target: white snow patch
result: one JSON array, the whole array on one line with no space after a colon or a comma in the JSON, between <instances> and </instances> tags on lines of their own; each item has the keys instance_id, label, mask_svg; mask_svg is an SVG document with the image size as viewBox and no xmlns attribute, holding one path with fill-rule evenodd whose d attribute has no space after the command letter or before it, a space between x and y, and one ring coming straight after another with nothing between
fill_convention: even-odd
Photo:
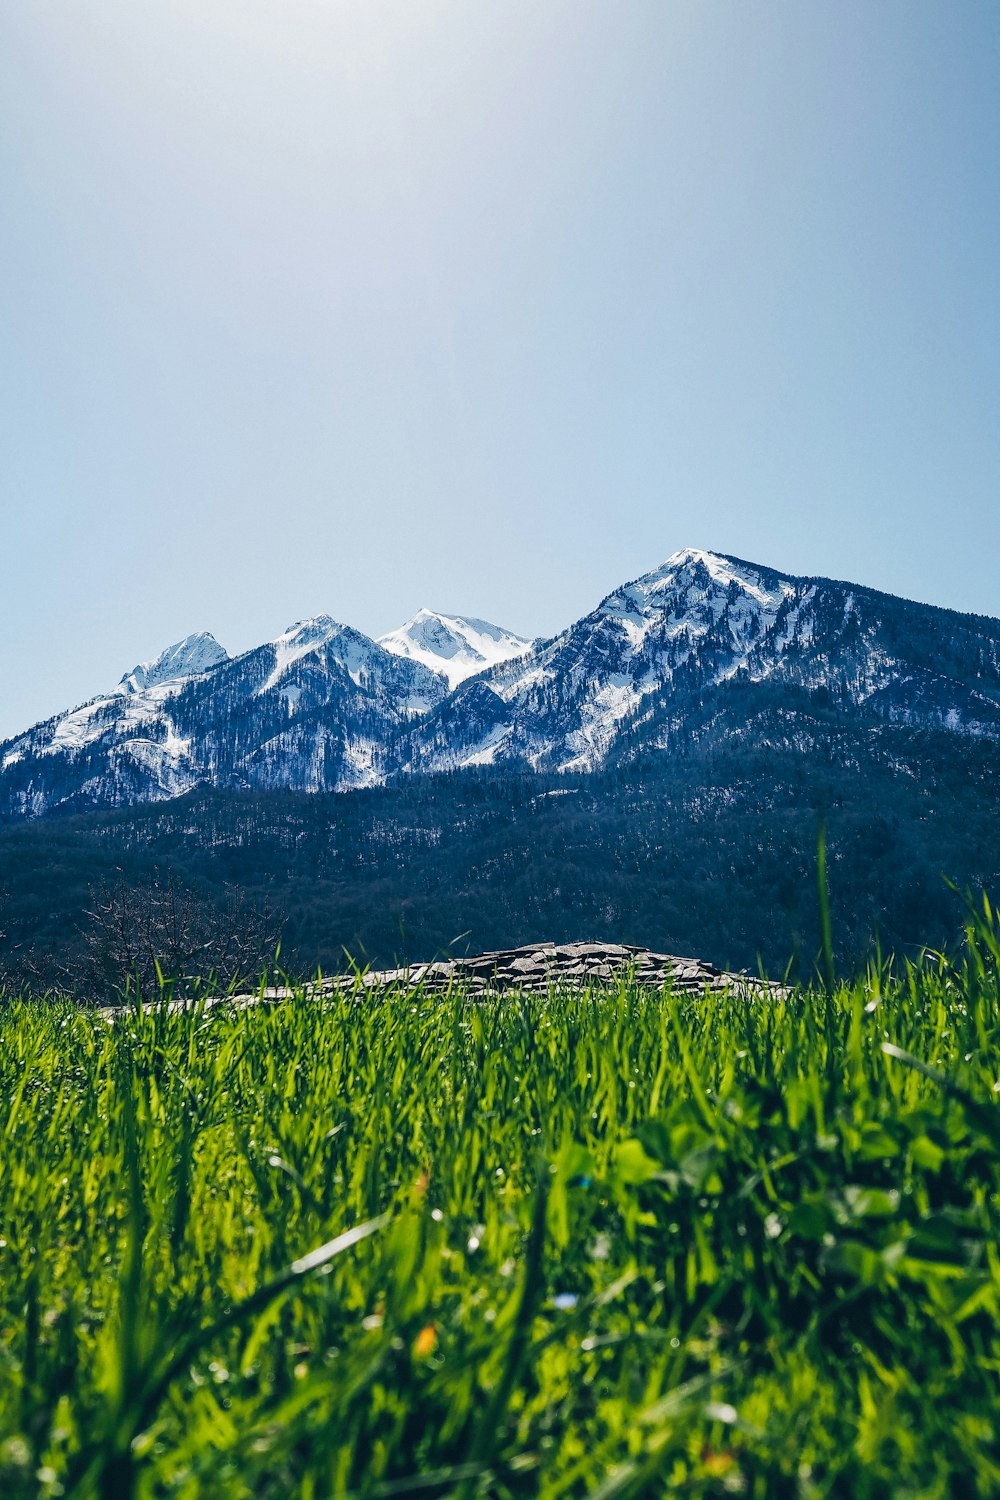
<instances>
[{"instance_id":1,"label":"white snow patch","mask_svg":"<svg viewBox=\"0 0 1000 1500\"><path fill-rule=\"evenodd\" d=\"M295 663L318 647L325 645L344 628L326 614L309 620L297 622L271 643L275 653L275 663L267 679L257 691L260 696L274 687Z\"/></svg>"},{"instance_id":2,"label":"white snow patch","mask_svg":"<svg viewBox=\"0 0 1000 1500\"><path fill-rule=\"evenodd\" d=\"M99 738L108 726L105 722L101 722L99 718L103 711L120 701L115 697L107 697L94 700L64 715L57 724L49 744L42 748L42 753L54 753L77 750Z\"/></svg>"},{"instance_id":3,"label":"white snow patch","mask_svg":"<svg viewBox=\"0 0 1000 1500\"><path fill-rule=\"evenodd\" d=\"M510 679L494 680L490 683L494 691L505 701L510 701L534 689L540 689L554 678L554 673L542 666L537 666L511 676Z\"/></svg>"},{"instance_id":4,"label":"white snow patch","mask_svg":"<svg viewBox=\"0 0 1000 1500\"><path fill-rule=\"evenodd\" d=\"M504 741L509 736L510 730L508 726L495 726L483 739L475 750L456 757L456 768L463 768L495 764L499 749Z\"/></svg>"},{"instance_id":5,"label":"white snow patch","mask_svg":"<svg viewBox=\"0 0 1000 1500\"><path fill-rule=\"evenodd\" d=\"M698 549L688 548L671 555L661 567L638 581L650 591L674 588L677 572L692 571L698 564L702 564L714 582L723 590L727 590L734 582L741 591L749 595L765 610L777 611L784 599L795 593L795 586L790 580L780 579L776 587L768 588L758 571L749 565L743 565L721 555Z\"/></svg>"},{"instance_id":6,"label":"white snow patch","mask_svg":"<svg viewBox=\"0 0 1000 1500\"><path fill-rule=\"evenodd\" d=\"M615 674L608 678L582 707L582 725L566 737L566 747L578 752L576 759L568 764L593 767L602 761L614 737L620 722L634 711L642 700L643 694L635 682L622 674Z\"/></svg>"},{"instance_id":7,"label":"white snow patch","mask_svg":"<svg viewBox=\"0 0 1000 1500\"><path fill-rule=\"evenodd\" d=\"M191 747L191 738L183 738L178 734L174 725L168 720L166 724L167 733L162 745L164 756L170 760L177 761L190 755Z\"/></svg>"},{"instance_id":8,"label":"white snow patch","mask_svg":"<svg viewBox=\"0 0 1000 1500\"><path fill-rule=\"evenodd\" d=\"M452 690L468 678L488 668L519 657L531 649L532 641L480 619L444 615L422 607L413 618L397 630L379 637L378 644L391 653L417 661L446 678Z\"/></svg>"},{"instance_id":9,"label":"white snow patch","mask_svg":"<svg viewBox=\"0 0 1000 1500\"><path fill-rule=\"evenodd\" d=\"M432 701L424 694L418 692L411 694L399 703L399 711L402 717L407 718L421 717L427 714L435 705L436 700Z\"/></svg>"},{"instance_id":10,"label":"white snow patch","mask_svg":"<svg viewBox=\"0 0 1000 1500\"><path fill-rule=\"evenodd\" d=\"M178 795L194 786L198 778L192 767L180 765L187 743L175 736L163 742L137 737L123 742L115 748L116 755L127 755L144 768L154 777L160 788L171 796Z\"/></svg>"},{"instance_id":11,"label":"white snow patch","mask_svg":"<svg viewBox=\"0 0 1000 1500\"><path fill-rule=\"evenodd\" d=\"M367 787L380 784L382 779L377 766L378 747L371 738L356 737L347 740L344 746L344 767L338 778L338 788L342 790Z\"/></svg>"}]
</instances>

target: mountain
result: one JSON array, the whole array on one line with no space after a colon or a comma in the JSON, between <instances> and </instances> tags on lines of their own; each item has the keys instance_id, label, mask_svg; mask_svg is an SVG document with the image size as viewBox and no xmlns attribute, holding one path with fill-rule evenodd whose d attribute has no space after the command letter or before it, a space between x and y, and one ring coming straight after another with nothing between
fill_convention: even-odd
<instances>
[{"instance_id":1,"label":"mountain","mask_svg":"<svg viewBox=\"0 0 1000 1500\"><path fill-rule=\"evenodd\" d=\"M449 688L453 689L468 678L484 670L525 654L533 646L531 641L480 619L443 615L422 607L413 618L397 630L378 638L378 643L394 654L416 660L446 677Z\"/></svg>"},{"instance_id":2,"label":"mountain","mask_svg":"<svg viewBox=\"0 0 1000 1500\"><path fill-rule=\"evenodd\" d=\"M687 548L673 555L659 568L619 588L562 634L468 683L411 730L403 760L409 770L428 772L510 761L526 762L537 770L592 771L613 759L652 749L665 751L690 737L709 698L719 711L738 695L725 691L750 683L768 687L758 695L760 703L775 704L777 689L806 690L834 698L845 714L877 724L890 721L1000 739L1000 622L904 601L857 585L790 576L731 557Z\"/></svg>"},{"instance_id":3,"label":"mountain","mask_svg":"<svg viewBox=\"0 0 1000 1500\"><path fill-rule=\"evenodd\" d=\"M131 693L137 693L162 684L200 675L228 659L228 653L210 633L204 631L190 635L166 649L152 661L139 664L121 678L120 687Z\"/></svg>"},{"instance_id":4,"label":"mountain","mask_svg":"<svg viewBox=\"0 0 1000 1500\"><path fill-rule=\"evenodd\" d=\"M202 785L337 791L384 780L391 770L386 753L397 729L431 710L448 692L445 678L417 662L393 655L362 634L324 615L294 624L278 638L230 659L224 652L205 670L197 670L213 653L203 636L169 649L155 663L127 674L117 691L43 723L0 746L0 809L9 816L163 800ZM184 666L196 668L188 675L168 675Z\"/></svg>"},{"instance_id":5,"label":"mountain","mask_svg":"<svg viewBox=\"0 0 1000 1500\"><path fill-rule=\"evenodd\" d=\"M0 816L17 817L162 800L197 787L340 791L412 776L507 764L547 773L592 773L656 757L670 761L699 747L784 747L801 755L854 755L836 744L842 727L869 739L891 727L1000 741L1000 622L905 601L857 585L788 575L723 554L688 549L674 554L659 568L619 588L554 639L534 643L481 621L421 611L402 628L376 642L325 615L296 624L275 640L230 659L210 635L195 635L127 674L115 692L45 722L0 746Z\"/></svg>"}]
</instances>

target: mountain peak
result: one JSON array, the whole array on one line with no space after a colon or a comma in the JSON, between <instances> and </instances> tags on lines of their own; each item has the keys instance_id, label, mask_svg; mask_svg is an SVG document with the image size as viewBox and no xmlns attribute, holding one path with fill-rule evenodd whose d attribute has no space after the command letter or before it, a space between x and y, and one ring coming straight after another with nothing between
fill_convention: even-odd
<instances>
[{"instance_id":1,"label":"mountain peak","mask_svg":"<svg viewBox=\"0 0 1000 1500\"><path fill-rule=\"evenodd\" d=\"M418 661L448 680L449 689L453 689L466 679L488 668L523 655L531 648L532 642L512 632L477 618L443 614L422 606L411 619L398 629L379 638L378 644L391 653Z\"/></svg>"},{"instance_id":2,"label":"mountain peak","mask_svg":"<svg viewBox=\"0 0 1000 1500\"><path fill-rule=\"evenodd\" d=\"M690 563L702 562L707 565L720 563L724 564L732 560L724 555L704 549L685 547L673 553L667 558L662 566L675 568Z\"/></svg>"},{"instance_id":3,"label":"mountain peak","mask_svg":"<svg viewBox=\"0 0 1000 1500\"><path fill-rule=\"evenodd\" d=\"M294 622L279 636L274 644L280 642L300 646L319 645L347 628L328 614L322 613L318 615Z\"/></svg>"},{"instance_id":4,"label":"mountain peak","mask_svg":"<svg viewBox=\"0 0 1000 1500\"><path fill-rule=\"evenodd\" d=\"M156 659L138 664L121 678L120 685L127 693L137 693L156 686L198 675L229 659L228 653L209 632L201 631L189 635L168 647Z\"/></svg>"},{"instance_id":5,"label":"mountain peak","mask_svg":"<svg viewBox=\"0 0 1000 1500\"><path fill-rule=\"evenodd\" d=\"M646 601L660 594L675 593L679 586L689 587L707 579L711 592L716 595L735 585L740 594L748 595L764 609L777 609L786 596L794 591L796 581L765 567L728 555L695 548L686 548L672 554L657 568L615 593L640 594Z\"/></svg>"}]
</instances>

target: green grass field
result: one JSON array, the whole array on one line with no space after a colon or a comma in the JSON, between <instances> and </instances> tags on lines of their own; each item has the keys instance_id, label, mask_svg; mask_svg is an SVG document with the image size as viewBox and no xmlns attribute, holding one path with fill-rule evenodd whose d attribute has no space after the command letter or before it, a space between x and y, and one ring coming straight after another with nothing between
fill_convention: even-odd
<instances>
[{"instance_id":1,"label":"green grass field","mask_svg":"<svg viewBox=\"0 0 1000 1500\"><path fill-rule=\"evenodd\" d=\"M984 1496L1000 1493L1000 1082L1000 994L994 921L984 918L961 961L772 1000L674 998L624 987L479 1003L399 992L240 1009L136 1010L115 1021L64 1005L11 999L0 1006L0 1486L5 1496L193 1497L472 1496Z\"/></svg>"}]
</instances>

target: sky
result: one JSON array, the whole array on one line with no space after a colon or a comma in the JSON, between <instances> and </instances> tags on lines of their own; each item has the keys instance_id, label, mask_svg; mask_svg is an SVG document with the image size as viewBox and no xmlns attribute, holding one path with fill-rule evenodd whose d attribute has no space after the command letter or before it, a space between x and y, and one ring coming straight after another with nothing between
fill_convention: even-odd
<instances>
[{"instance_id":1,"label":"sky","mask_svg":"<svg viewBox=\"0 0 1000 1500\"><path fill-rule=\"evenodd\" d=\"M20 0L0 13L0 529L3 552L0 736L94 695L186 633L205 628L237 653L320 611L377 636L423 606L484 617L527 635L551 635L682 546L714 549L791 572L848 579L928 602L1000 617L1000 5L981 0L347 0Z\"/></svg>"}]
</instances>

